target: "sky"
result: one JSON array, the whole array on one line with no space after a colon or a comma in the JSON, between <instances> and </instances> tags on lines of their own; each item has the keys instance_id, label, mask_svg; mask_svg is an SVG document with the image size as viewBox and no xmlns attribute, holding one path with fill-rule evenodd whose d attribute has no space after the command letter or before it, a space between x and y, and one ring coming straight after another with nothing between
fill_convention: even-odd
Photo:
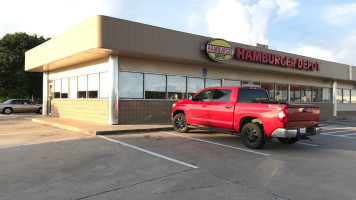
<instances>
[{"instance_id":1,"label":"sky","mask_svg":"<svg viewBox=\"0 0 356 200\"><path fill-rule=\"evenodd\" d=\"M104 15L170 29L183 32L215 38L221 38L228 41L246 44L258 43L268 45L270 49L287 52L339 63L356 66L356 15L356 0L10 0L0 0L0 39L8 33L23 32L51 38L60 34L95 15Z\"/></svg>"}]
</instances>

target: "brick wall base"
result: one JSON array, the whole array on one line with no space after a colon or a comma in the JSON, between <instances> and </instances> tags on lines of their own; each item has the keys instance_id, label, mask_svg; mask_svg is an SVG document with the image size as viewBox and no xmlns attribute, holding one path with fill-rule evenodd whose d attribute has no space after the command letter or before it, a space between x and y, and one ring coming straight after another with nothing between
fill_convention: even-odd
<instances>
[{"instance_id":1,"label":"brick wall base","mask_svg":"<svg viewBox=\"0 0 356 200\"><path fill-rule=\"evenodd\" d=\"M103 124L108 124L108 100L51 100L51 115L55 117L59 117L63 118L80 120Z\"/></svg>"},{"instance_id":2,"label":"brick wall base","mask_svg":"<svg viewBox=\"0 0 356 200\"><path fill-rule=\"evenodd\" d=\"M119 124L141 124L164 123L171 123L171 116L172 104L177 101L161 100L119 100Z\"/></svg>"}]
</instances>

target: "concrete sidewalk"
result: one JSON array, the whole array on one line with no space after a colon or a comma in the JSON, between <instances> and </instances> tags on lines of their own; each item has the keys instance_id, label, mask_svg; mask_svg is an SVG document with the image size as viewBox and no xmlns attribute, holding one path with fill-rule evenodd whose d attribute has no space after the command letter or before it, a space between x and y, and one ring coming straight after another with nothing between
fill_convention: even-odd
<instances>
[{"instance_id":1,"label":"concrete sidewalk","mask_svg":"<svg viewBox=\"0 0 356 200\"><path fill-rule=\"evenodd\" d=\"M139 132L144 132L169 130L173 129L172 125L168 124L150 124L128 125L111 125L99 124L88 122L70 119L59 118L51 117L45 117L41 118L33 118L31 121L67 130L79 132L87 134L96 135L120 134L126 133Z\"/></svg>"}]
</instances>

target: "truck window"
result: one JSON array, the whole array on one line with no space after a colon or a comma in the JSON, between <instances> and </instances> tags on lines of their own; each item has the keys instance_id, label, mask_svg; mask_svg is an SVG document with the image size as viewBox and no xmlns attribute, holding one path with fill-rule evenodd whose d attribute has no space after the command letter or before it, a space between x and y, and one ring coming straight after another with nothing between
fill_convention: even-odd
<instances>
[{"instance_id":1,"label":"truck window","mask_svg":"<svg viewBox=\"0 0 356 200\"><path fill-rule=\"evenodd\" d=\"M262 90L250 89L240 89L239 92L239 102L249 102L264 101L268 101L269 99L269 98L266 91Z\"/></svg>"},{"instance_id":2,"label":"truck window","mask_svg":"<svg viewBox=\"0 0 356 200\"><path fill-rule=\"evenodd\" d=\"M216 102L228 102L230 99L231 94L231 90L221 89L216 89L214 93L213 100L211 101Z\"/></svg>"},{"instance_id":3,"label":"truck window","mask_svg":"<svg viewBox=\"0 0 356 200\"><path fill-rule=\"evenodd\" d=\"M206 102L211 101L213 94L214 90L205 90L201 92L194 96L195 97L191 100L196 101L202 101Z\"/></svg>"}]
</instances>

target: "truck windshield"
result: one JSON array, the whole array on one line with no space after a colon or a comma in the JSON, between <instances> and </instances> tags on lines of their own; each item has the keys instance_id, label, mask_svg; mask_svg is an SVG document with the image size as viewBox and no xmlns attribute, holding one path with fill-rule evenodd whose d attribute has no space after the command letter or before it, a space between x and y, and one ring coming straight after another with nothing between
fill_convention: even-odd
<instances>
[{"instance_id":1,"label":"truck windshield","mask_svg":"<svg viewBox=\"0 0 356 200\"><path fill-rule=\"evenodd\" d=\"M267 92L263 90L249 89L240 89L239 92L239 102L253 102L264 101L268 101L269 99Z\"/></svg>"}]
</instances>

